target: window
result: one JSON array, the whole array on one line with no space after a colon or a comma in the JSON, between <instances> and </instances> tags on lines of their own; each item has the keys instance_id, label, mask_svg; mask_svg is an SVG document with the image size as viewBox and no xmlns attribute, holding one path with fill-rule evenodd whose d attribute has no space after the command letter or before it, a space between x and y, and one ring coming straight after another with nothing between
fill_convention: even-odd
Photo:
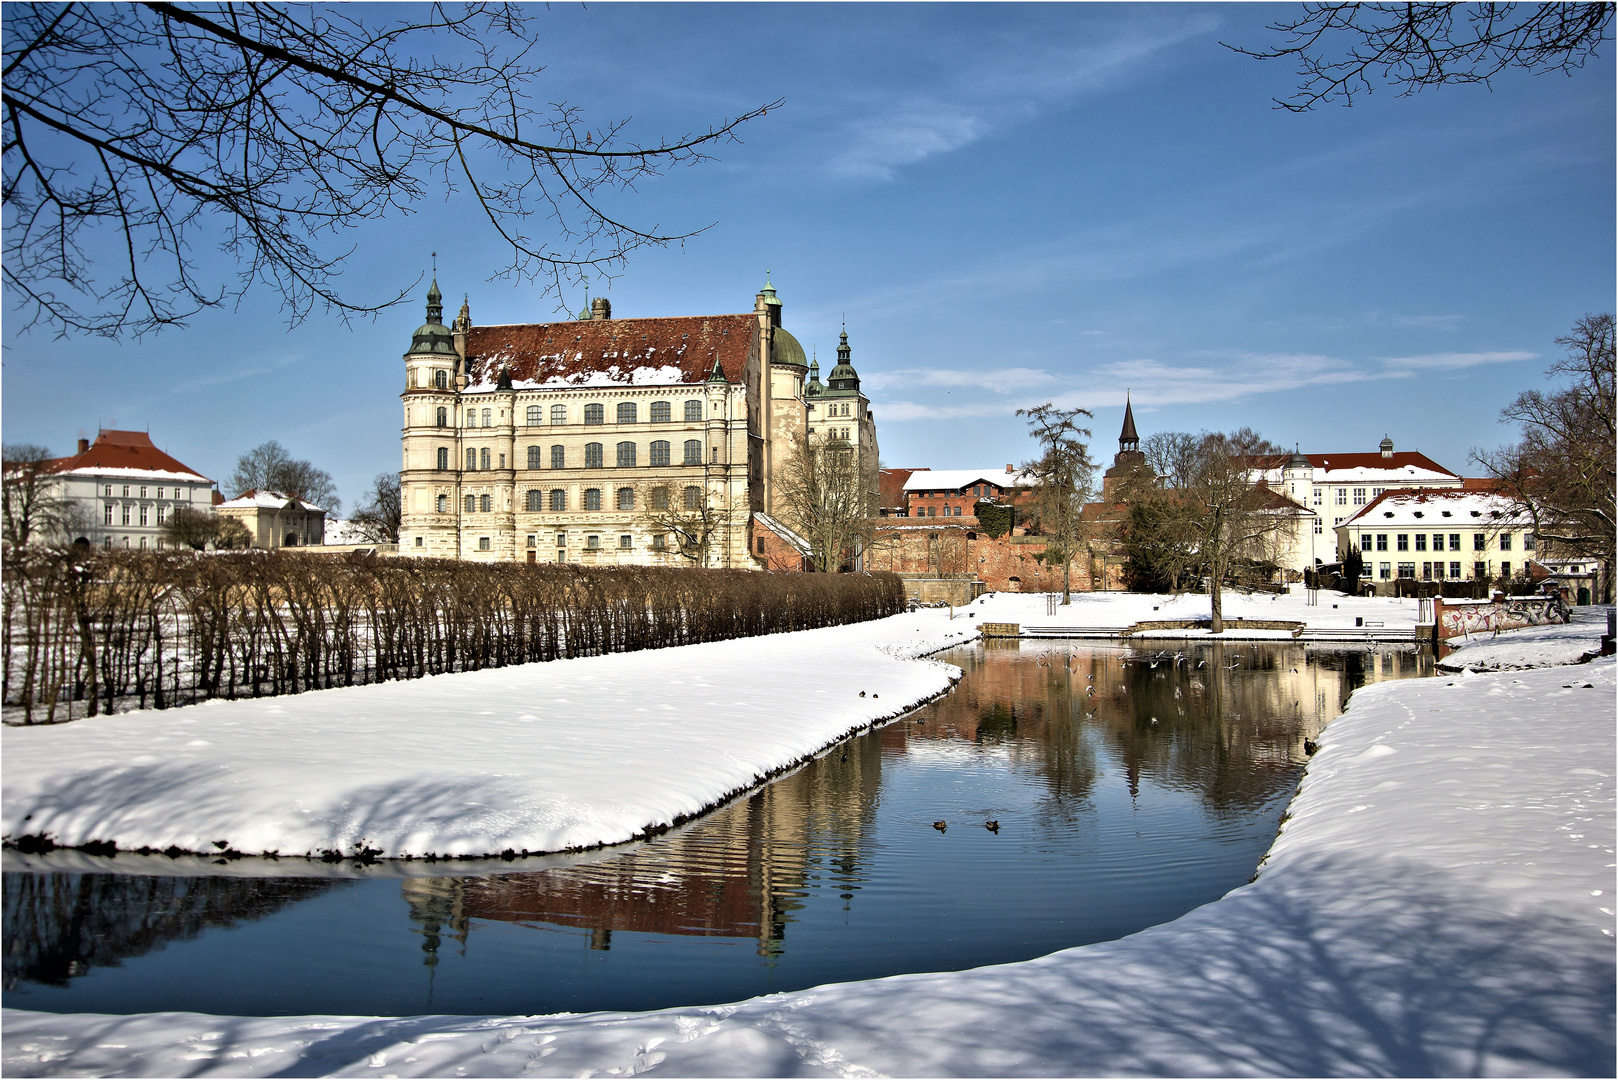
<instances>
[{"instance_id":1,"label":"window","mask_svg":"<svg viewBox=\"0 0 1618 1080\"><path fill-rule=\"evenodd\" d=\"M927 512L926 516L931 517L937 516L937 506L927 507Z\"/></svg>"},{"instance_id":2,"label":"window","mask_svg":"<svg viewBox=\"0 0 1618 1080\"><path fill-rule=\"evenodd\" d=\"M702 401L693 399L687 400L684 404L684 422L691 423L701 422L703 418Z\"/></svg>"},{"instance_id":3,"label":"window","mask_svg":"<svg viewBox=\"0 0 1618 1080\"><path fill-rule=\"evenodd\" d=\"M1316 488L1313 493L1313 504L1320 507L1323 503L1323 492L1321 488Z\"/></svg>"},{"instance_id":4,"label":"window","mask_svg":"<svg viewBox=\"0 0 1618 1080\"><path fill-rule=\"evenodd\" d=\"M760 535L757 539L757 550L758 554L764 554L766 549L766 538Z\"/></svg>"},{"instance_id":5,"label":"window","mask_svg":"<svg viewBox=\"0 0 1618 1080\"><path fill-rule=\"evenodd\" d=\"M1405 551L1409 550L1409 543L1408 534L1397 534L1396 539L1396 549L1400 551Z\"/></svg>"},{"instance_id":6,"label":"window","mask_svg":"<svg viewBox=\"0 0 1618 1080\"><path fill-rule=\"evenodd\" d=\"M122 496L126 498L130 496L130 485L124 485L122 489Z\"/></svg>"},{"instance_id":7,"label":"window","mask_svg":"<svg viewBox=\"0 0 1618 1080\"><path fill-rule=\"evenodd\" d=\"M443 514L447 509L447 496L443 494L439 494L436 498L436 511Z\"/></svg>"},{"instance_id":8,"label":"window","mask_svg":"<svg viewBox=\"0 0 1618 1080\"><path fill-rule=\"evenodd\" d=\"M1412 562L1400 562L1398 565L1398 578L1414 579L1415 575L1415 564Z\"/></svg>"},{"instance_id":9,"label":"window","mask_svg":"<svg viewBox=\"0 0 1618 1080\"><path fill-rule=\"evenodd\" d=\"M492 410L488 408L484 408L481 412L481 427L487 428L492 426L491 419Z\"/></svg>"},{"instance_id":10,"label":"window","mask_svg":"<svg viewBox=\"0 0 1618 1080\"><path fill-rule=\"evenodd\" d=\"M604 405L597 403L585 405L584 412L584 424L589 425L599 425L604 423Z\"/></svg>"},{"instance_id":11,"label":"window","mask_svg":"<svg viewBox=\"0 0 1618 1080\"><path fill-rule=\"evenodd\" d=\"M692 510L699 509L701 506L702 498L701 489L694 485L685 487L683 494L684 505L685 509Z\"/></svg>"},{"instance_id":12,"label":"window","mask_svg":"<svg viewBox=\"0 0 1618 1080\"><path fill-rule=\"evenodd\" d=\"M468 448L466 451L466 471L475 471L477 467L477 452L475 448Z\"/></svg>"},{"instance_id":13,"label":"window","mask_svg":"<svg viewBox=\"0 0 1618 1080\"><path fill-rule=\"evenodd\" d=\"M550 490L550 510L553 512L561 512L567 510L567 493L565 489L558 489Z\"/></svg>"},{"instance_id":14,"label":"window","mask_svg":"<svg viewBox=\"0 0 1618 1080\"><path fill-rule=\"evenodd\" d=\"M1387 562L1380 562L1378 570L1378 575L1380 579L1385 581L1391 579L1391 564Z\"/></svg>"},{"instance_id":15,"label":"window","mask_svg":"<svg viewBox=\"0 0 1618 1080\"><path fill-rule=\"evenodd\" d=\"M542 406L536 405L529 405L526 409L526 424L529 426L537 426L543 424L543 410Z\"/></svg>"},{"instance_id":16,"label":"window","mask_svg":"<svg viewBox=\"0 0 1618 1080\"><path fill-rule=\"evenodd\" d=\"M658 533L651 536L651 547L655 550L662 551L667 549L667 534Z\"/></svg>"},{"instance_id":17,"label":"window","mask_svg":"<svg viewBox=\"0 0 1618 1080\"><path fill-rule=\"evenodd\" d=\"M484 494L479 497L479 510L482 512L490 512L492 509L492 497L488 494Z\"/></svg>"},{"instance_id":18,"label":"window","mask_svg":"<svg viewBox=\"0 0 1618 1080\"><path fill-rule=\"evenodd\" d=\"M1449 551L1458 551L1462 550L1461 539L1461 534L1449 534Z\"/></svg>"},{"instance_id":19,"label":"window","mask_svg":"<svg viewBox=\"0 0 1618 1080\"><path fill-rule=\"evenodd\" d=\"M122 508L121 523L126 526L131 524L131 507L125 503Z\"/></svg>"},{"instance_id":20,"label":"window","mask_svg":"<svg viewBox=\"0 0 1618 1080\"><path fill-rule=\"evenodd\" d=\"M1371 495L1373 499L1384 493L1385 489L1378 487L1371 488Z\"/></svg>"},{"instance_id":21,"label":"window","mask_svg":"<svg viewBox=\"0 0 1618 1080\"><path fill-rule=\"evenodd\" d=\"M1499 549L1502 551L1508 551L1512 550L1512 535L1508 532L1501 532L1499 539Z\"/></svg>"},{"instance_id":22,"label":"window","mask_svg":"<svg viewBox=\"0 0 1618 1080\"><path fill-rule=\"evenodd\" d=\"M449 451L448 447L438 447L436 453L436 466L438 470L448 470L449 466Z\"/></svg>"},{"instance_id":23,"label":"window","mask_svg":"<svg viewBox=\"0 0 1618 1080\"><path fill-rule=\"evenodd\" d=\"M472 513L476 512L477 501L475 495L466 495L464 501L464 508L466 513Z\"/></svg>"},{"instance_id":24,"label":"window","mask_svg":"<svg viewBox=\"0 0 1618 1080\"><path fill-rule=\"evenodd\" d=\"M526 494L526 510L532 512L538 512L543 510L543 493L538 489L529 489ZM529 546L533 546L531 537Z\"/></svg>"},{"instance_id":25,"label":"window","mask_svg":"<svg viewBox=\"0 0 1618 1080\"><path fill-rule=\"evenodd\" d=\"M567 412L565 404L555 404L551 406L550 415L550 421L552 425L562 425L567 423Z\"/></svg>"},{"instance_id":26,"label":"window","mask_svg":"<svg viewBox=\"0 0 1618 1080\"><path fill-rule=\"evenodd\" d=\"M531 470L536 470L542 468L542 448L536 445L532 445L527 448L527 468Z\"/></svg>"},{"instance_id":27,"label":"window","mask_svg":"<svg viewBox=\"0 0 1618 1080\"><path fill-rule=\"evenodd\" d=\"M637 405L633 402L619 402L616 409L616 419L618 424L632 424L637 422Z\"/></svg>"},{"instance_id":28,"label":"window","mask_svg":"<svg viewBox=\"0 0 1618 1080\"><path fill-rule=\"evenodd\" d=\"M1422 562L1422 580L1432 580L1433 564L1429 562ZM1442 577L1442 563L1438 563L1439 573Z\"/></svg>"},{"instance_id":29,"label":"window","mask_svg":"<svg viewBox=\"0 0 1618 1080\"><path fill-rule=\"evenodd\" d=\"M1500 565L1500 576L1503 578L1509 578L1511 575L1511 562L1502 561Z\"/></svg>"},{"instance_id":30,"label":"window","mask_svg":"<svg viewBox=\"0 0 1618 1080\"><path fill-rule=\"evenodd\" d=\"M629 534L621 534L619 537L619 549L630 549L632 546L632 536Z\"/></svg>"},{"instance_id":31,"label":"window","mask_svg":"<svg viewBox=\"0 0 1618 1080\"><path fill-rule=\"evenodd\" d=\"M701 465L701 441L693 439L684 441L684 455L683 464L690 466Z\"/></svg>"},{"instance_id":32,"label":"window","mask_svg":"<svg viewBox=\"0 0 1618 1080\"><path fill-rule=\"evenodd\" d=\"M1473 533L1473 551L1482 551L1486 550L1486 542L1485 535L1481 533Z\"/></svg>"},{"instance_id":33,"label":"window","mask_svg":"<svg viewBox=\"0 0 1618 1080\"><path fill-rule=\"evenodd\" d=\"M105 537L103 543L104 547L110 549L113 545L113 540L111 536Z\"/></svg>"},{"instance_id":34,"label":"window","mask_svg":"<svg viewBox=\"0 0 1618 1080\"><path fill-rule=\"evenodd\" d=\"M480 468L485 471L491 468L491 462L490 449L486 447L480 449Z\"/></svg>"},{"instance_id":35,"label":"window","mask_svg":"<svg viewBox=\"0 0 1618 1080\"><path fill-rule=\"evenodd\" d=\"M161 525L165 524L166 518L166 508L162 506L157 507L156 520L156 524Z\"/></svg>"},{"instance_id":36,"label":"window","mask_svg":"<svg viewBox=\"0 0 1618 1080\"><path fill-rule=\"evenodd\" d=\"M111 525L114 523L114 508L112 504L105 505L105 525Z\"/></svg>"},{"instance_id":37,"label":"window","mask_svg":"<svg viewBox=\"0 0 1618 1080\"><path fill-rule=\"evenodd\" d=\"M603 443L588 443L585 447L585 468L603 468Z\"/></svg>"},{"instance_id":38,"label":"window","mask_svg":"<svg viewBox=\"0 0 1618 1080\"><path fill-rule=\"evenodd\" d=\"M1415 536L1415 551L1427 551L1426 543L1427 535L1422 533L1417 533Z\"/></svg>"},{"instance_id":39,"label":"window","mask_svg":"<svg viewBox=\"0 0 1618 1080\"><path fill-rule=\"evenodd\" d=\"M1388 550L1388 538L1387 534L1376 534L1376 551L1384 551Z\"/></svg>"},{"instance_id":40,"label":"window","mask_svg":"<svg viewBox=\"0 0 1618 1080\"><path fill-rule=\"evenodd\" d=\"M634 467L636 463L636 444L631 441L618 442L616 449L616 459L617 467L621 468Z\"/></svg>"},{"instance_id":41,"label":"window","mask_svg":"<svg viewBox=\"0 0 1618 1080\"><path fill-rule=\"evenodd\" d=\"M615 504L617 509L622 510L630 510L634 509L634 488L626 487L617 488Z\"/></svg>"},{"instance_id":42,"label":"window","mask_svg":"<svg viewBox=\"0 0 1618 1080\"><path fill-rule=\"evenodd\" d=\"M660 401L650 404L649 422L654 423L666 423L671 421L672 414L671 403L664 401Z\"/></svg>"},{"instance_id":43,"label":"window","mask_svg":"<svg viewBox=\"0 0 1618 1080\"><path fill-rule=\"evenodd\" d=\"M140 496L143 500L148 497L148 490L146 486L142 486L140 490Z\"/></svg>"},{"instance_id":44,"label":"window","mask_svg":"<svg viewBox=\"0 0 1618 1080\"><path fill-rule=\"evenodd\" d=\"M1366 501L1366 488L1355 488L1353 491L1353 501L1355 505L1363 505Z\"/></svg>"},{"instance_id":45,"label":"window","mask_svg":"<svg viewBox=\"0 0 1618 1080\"><path fill-rule=\"evenodd\" d=\"M145 550L148 545L148 538L143 536L139 539L139 549Z\"/></svg>"},{"instance_id":46,"label":"window","mask_svg":"<svg viewBox=\"0 0 1618 1080\"><path fill-rule=\"evenodd\" d=\"M668 510L670 501L669 492L666 487L658 486L650 492L649 500L650 508L654 510Z\"/></svg>"},{"instance_id":47,"label":"window","mask_svg":"<svg viewBox=\"0 0 1618 1080\"><path fill-rule=\"evenodd\" d=\"M1373 540L1372 534L1366 534L1362 533L1359 537L1359 546L1362 551L1371 551Z\"/></svg>"},{"instance_id":48,"label":"window","mask_svg":"<svg viewBox=\"0 0 1618 1080\"><path fill-rule=\"evenodd\" d=\"M447 372L441 369L434 372L434 384L436 388L442 390L447 388ZM417 539L419 544L420 538Z\"/></svg>"},{"instance_id":49,"label":"window","mask_svg":"<svg viewBox=\"0 0 1618 1080\"><path fill-rule=\"evenodd\" d=\"M600 541L600 535L592 534L586 537L586 547L590 550L599 550L601 546Z\"/></svg>"},{"instance_id":50,"label":"window","mask_svg":"<svg viewBox=\"0 0 1618 1080\"><path fill-rule=\"evenodd\" d=\"M1348 493L1347 489L1338 487L1335 491L1335 505L1346 505Z\"/></svg>"},{"instance_id":51,"label":"window","mask_svg":"<svg viewBox=\"0 0 1618 1080\"><path fill-rule=\"evenodd\" d=\"M1324 526L1323 522L1320 518L1316 517L1313 523L1313 531L1315 535L1323 535Z\"/></svg>"},{"instance_id":52,"label":"window","mask_svg":"<svg viewBox=\"0 0 1618 1080\"><path fill-rule=\"evenodd\" d=\"M106 485L104 489L104 496L110 498L113 494L111 485Z\"/></svg>"},{"instance_id":53,"label":"window","mask_svg":"<svg viewBox=\"0 0 1618 1080\"><path fill-rule=\"evenodd\" d=\"M491 549L491 537L484 536L479 538L478 543L479 550L486 551Z\"/></svg>"},{"instance_id":54,"label":"window","mask_svg":"<svg viewBox=\"0 0 1618 1080\"><path fill-rule=\"evenodd\" d=\"M598 511L602 509L602 504L601 489L591 488L584 491L584 510L589 511Z\"/></svg>"},{"instance_id":55,"label":"window","mask_svg":"<svg viewBox=\"0 0 1618 1080\"><path fill-rule=\"evenodd\" d=\"M156 491L156 498L160 499L164 498L164 488L158 487Z\"/></svg>"},{"instance_id":56,"label":"window","mask_svg":"<svg viewBox=\"0 0 1618 1080\"><path fill-rule=\"evenodd\" d=\"M1482 562L1475 562L1473 565L1473 578L1479 580L1483 580L1487 578L1487 570L1486 563Z\"/></svg>"},{"instance_id":57,"label":"window","mask_svg":"<svg viewBox=\"0 0 1618 1080\"><path fill-rule=\"evenodd\" d=\"M1535 550L1535 536L1531 533L1525 533L1523 537L1523 542L1522 547L1524 551L1531 551Z\"/></svg>"},{"instance_id":58,"label":"window","mask_svg":"<svg viewBox=\"0 0 1618 1080\"><path fill-rule=\"evenodd\" d=\"M438 407L436 410L436 427L446 427L447 423L448 415L446 407Z\"/></svg>"},{"instance_id":59,"label":"window","mask_svg":"<svg viewBox=\"0 0 1618 1080\"><path fill-rule=\"evenodd\" d=\"M565 548L566 544L566 534L560 532L556 534L556 546L559 548Z\"/></svg>"},{"instance_id":60,"label":"window","mask_svg":"<svg viewBox=\"0 0 1618 1080\"><path fill-rule=\"evenodd\" d=\"M665 440L655 440L650 444L649 453L649 464L654 467L670 465L670 443Z\"/></svg>"},{"instance_id":61,"label":"window","mask_svg":"<svg viewBox=\"0 0 1618 1080\"><path fill-rule=\"evenodd\" d=\"M1450 561L1448 576L1452 579L1459 579L1462 575L1462 563L1458 561Z\"/></svg>"},{"instance_id":62,"label":"window","mask_svg":"<svg viewBox=\"0 0 1618 1080\"><path fill-rule=\"evenodd\" d=\"M552 445L550 449L550 469L563 469L565 466L565 451L563 445Z\"/></svg>"}]
</instances>

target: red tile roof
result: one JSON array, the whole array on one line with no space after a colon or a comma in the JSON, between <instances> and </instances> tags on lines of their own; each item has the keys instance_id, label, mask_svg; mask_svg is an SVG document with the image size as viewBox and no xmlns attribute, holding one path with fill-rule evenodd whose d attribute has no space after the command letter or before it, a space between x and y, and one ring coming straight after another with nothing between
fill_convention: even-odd
<instances>
[{"instance_id":1,"label":"red tile roof","mask_svg":"<svg viewBox=\"0 0 1618 1080\"><path fill-rule=\"evenodd\" d=\"M1314 453L1305 455L1315 469L1344 470L1358 468L1384 470L1396 470L1411 466L1444 474L1455 475L1420 452L1396 451L1386 458L1379 452L1349 453ZM1253 460L1253 467L1269 470L1282 470L1291 453L1257 456Z\"/></svg>"},{"instance_id":2,"label":"red tile roof","mask_svg":"<svg viewBox=\"0 0 1618 1080\"><path fill-rule=\"evenodd\" d=\"M157 448L145 432L102 429L87 450L77 455L56 459L50 463L50 472L65 472L77 470L132 470L187 475L206 480L202 475Z\"/></svg>"},{"instance_id":3,"label":"red tile roof","mask_svg":"<svg viewBox=\"0 0 1618 1080\"><path fill-rule=\"evenodd\" d=\"M906 481L915 470L911 469L887 468L879 471L880 507L885 508L903 507L907 504L904 486Z\"/></svg>"},{"instance_id":4,"label":"red tile roof","mask_svg":"<svg viewBox=\"0 0 1618 1080\"><path fill-rule=\"evenodd\" d=\"M728 381L743 382L746 361L758 335L758 320L754 314L575 321L554 323L474 326L468 331L466 347L470 363L472 384L495 384L502 363L508 365L512 380L541 382L560 381L582 383L595 374L613 382L632 383L635 369L679 368L677 378L656 380L702 383L710 376L716 356Z\"/></svg>"}]
</instances>

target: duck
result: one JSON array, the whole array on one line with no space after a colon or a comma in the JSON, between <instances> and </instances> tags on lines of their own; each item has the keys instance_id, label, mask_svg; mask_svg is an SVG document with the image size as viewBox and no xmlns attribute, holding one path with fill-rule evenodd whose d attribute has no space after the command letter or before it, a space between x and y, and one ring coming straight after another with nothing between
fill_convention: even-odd
<instances>
[{"instance_id":1,"label":"duck","mask_svg":"<svg viewBox=\"0 0 1618 1080\"><path fill-rule=\"evenodd\" d=\"M1318 751L1318 744L1312 740L1306 739L1303 745L1306 755L1312 756Z\"/></svg>"},{"instance_id":2,"label":"duck","mask_svg":"<svg viewBox=\"0 0 1618 1080\"><path fill-rule=\"evenodd\" d=\"M947 827L947 821L943 820L940 820L933 822L933 827L942 833L946 831Z\"/></svg>"},{"instance_id":3,"label":"duck","mask_svg":"<svg viewBox=\"0 0 1618 1080\"><path fill-rule=\"evenodd\" d=\"M985 827L989 832L998 833L999 829L999 824L998 820L989 820L985 822Z\"/></svg>"}]
</instances>

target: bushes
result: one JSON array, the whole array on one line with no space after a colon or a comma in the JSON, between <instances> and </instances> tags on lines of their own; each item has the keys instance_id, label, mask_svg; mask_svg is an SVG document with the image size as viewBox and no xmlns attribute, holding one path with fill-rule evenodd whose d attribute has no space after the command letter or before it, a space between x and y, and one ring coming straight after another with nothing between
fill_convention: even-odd
<instances>
[{"instance_id":1,"label":"bushes","mask_svg":"<svg viewBox=\"0 0 1618 1080\"><path fill-rule=\"evenodd\" d=\"M497 564L256 551L217 553L7 549L4 558L4 702L27 723L58 721L127 705L166 707L213 698L255 697L594 654L637 650L863 621L904 611L903 584L892 574L805 575L683 568Z\"/></svg>"}]
</instances>

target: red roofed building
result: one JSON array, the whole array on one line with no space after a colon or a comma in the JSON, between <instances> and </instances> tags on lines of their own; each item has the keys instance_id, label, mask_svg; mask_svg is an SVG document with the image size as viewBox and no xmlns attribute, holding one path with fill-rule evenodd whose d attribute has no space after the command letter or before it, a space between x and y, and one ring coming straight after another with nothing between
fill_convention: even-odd
<instances>
[{"instance_id":1,"label":"red roofed building","mask_svg":"<svg viewBox=\"0 0 1618 1080\"><path fill-rule=\"evenodd\" d=\"M52 479L54 497L68 504L66 518L58 528L37 537L42 543L82 541L103 546L138 549L163 547L160 528L175 509L184 507L210 513L213 499L213 482L158 448L144 431L101 430L94 441L79 439L76 454L43 462L40 469Z\"/></svg>"},{"instance_id":2,"label":"red roofed building","mask_svg":"<svg viewBox=\"0 0 1618 1080\"><path fill-rule=\"evenodd\" d=\"M442 323L442 298L435 280L427 296L427 322L416 331L405 360L401 555L507 561L767 567L770 529L757 527L756 515L770 515L793 528L777 497L777 480L798 438L840 441L873 467L878 454L874 417L860 388L844 332L835 367L824 385L796 338L781 325L782 304L768 280L747 314L614 319L609 301L599 298L575 321L476 327L466 303L450 327ZM676 529L647 508L657 502L702 518L707 544L694 548L683 522ZM873 468L871 502L878 498Z\"/></svg>"}]
</instances>

